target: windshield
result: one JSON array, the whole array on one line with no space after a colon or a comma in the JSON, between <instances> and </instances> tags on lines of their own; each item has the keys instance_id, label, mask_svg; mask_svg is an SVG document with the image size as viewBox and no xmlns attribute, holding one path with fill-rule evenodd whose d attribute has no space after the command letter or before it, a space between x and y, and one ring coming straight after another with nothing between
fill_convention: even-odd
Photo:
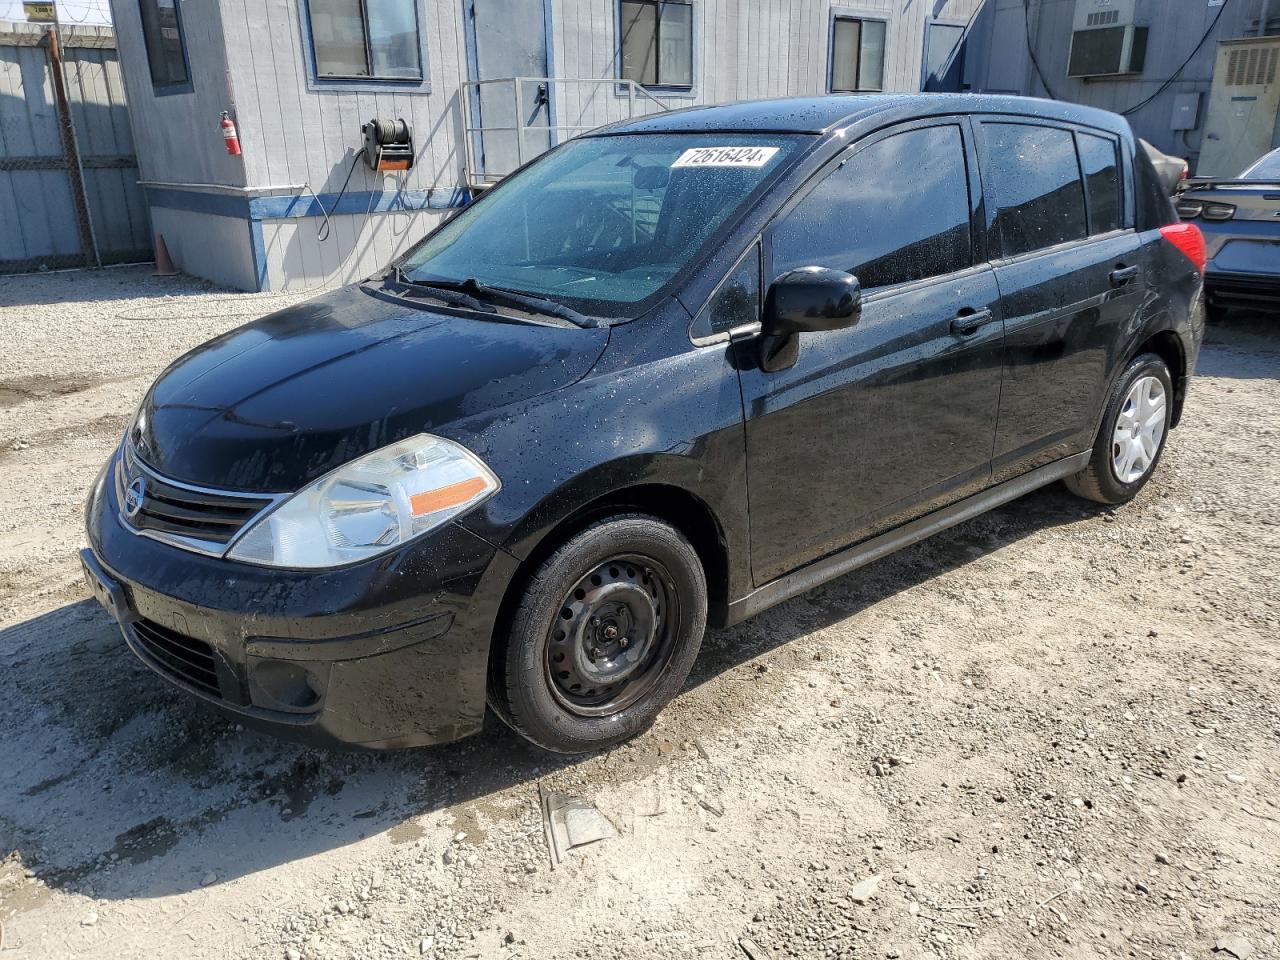
<instances>
[{"instance_id":1,"label":"windshield","mask_svg":"<svg viewBox=\"0 0 1280 960\"><path fill-rule=\"evenodd\" d=\"M404 278L421 283L467 281L548 298L593 316L634 316L694 260L715 232L754 200L801 142L797 136L722 134L626 135L573 140L507 180L414 248L401 263Z\"/></svg>"},{"instance_id":2,"label":"windshield","mask_svg":"<svg viewBox=\"0 0 1280 960\"><path fill-rule=\"evenodd\" d=\"M1280 148L1265 155L1257 161L1242 174L1241 179L1280 180Z\"/></svg>"}]
</instances>

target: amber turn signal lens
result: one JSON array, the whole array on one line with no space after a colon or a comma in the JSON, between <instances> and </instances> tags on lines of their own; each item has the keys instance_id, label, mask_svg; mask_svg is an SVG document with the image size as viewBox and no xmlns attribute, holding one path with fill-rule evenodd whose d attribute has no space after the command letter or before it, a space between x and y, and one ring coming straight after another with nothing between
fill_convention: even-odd
<instances>
[{"instance_id":1,"label":"amber turn signal lens","mask_svg":"<svg viewBox=\"0 0 1280 960\"><path fill-rule=\"evenodd\" d=\"M413 516L418 517L464 503L484 491L488 487L484 478L476 477L413 495L410 499L410 505Z\"/></svg>"}]
</instances>

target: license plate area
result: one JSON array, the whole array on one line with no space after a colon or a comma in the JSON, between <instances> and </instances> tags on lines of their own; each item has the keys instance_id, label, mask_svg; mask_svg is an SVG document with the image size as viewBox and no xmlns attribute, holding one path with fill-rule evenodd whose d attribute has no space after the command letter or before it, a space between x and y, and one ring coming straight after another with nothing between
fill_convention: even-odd
<instances>
[{"instance_id":1,"label":"license plate area","mask_svg":"<svg viewBox=\"0 0 1280 960\"><path fill-rule=\"evenodd\" d=\"M114 619L123 624L135 618L130 609L124 588L104 572L88 550L83 550L80 555L83 575L87 586L94 597Z\"/></svg>"}]
</instances>

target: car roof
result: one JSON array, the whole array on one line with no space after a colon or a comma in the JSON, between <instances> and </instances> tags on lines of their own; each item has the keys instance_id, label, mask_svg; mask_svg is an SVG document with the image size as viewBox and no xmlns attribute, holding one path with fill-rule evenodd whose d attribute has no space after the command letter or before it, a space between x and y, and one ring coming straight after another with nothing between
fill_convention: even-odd
<instances>
[{"instance_id":1,"label":"car roof","mask_svg":"<svg viewBox=\"0 0 1280 960\"><path fill-rule=\"evenodd\" d=\"M1264 154L1248 166L1241 174L1241 178L1245 179L1253 177L1254 173L1259 167L1271 165L1273 161L1280 160L1280 147L1278 147Z\"/></svg>"},{"instance_id":2,"label":"car roof","mask_svg":"<svg viewBox=\"0 0 1280 960\"><path fill-rule=\"evenodd\" d=\"M592 135L639 133L735 132L825 134L879 115L890 121L935 115L974 113L999 113L1085 124L1123 134L1128 130L1126 121L1118 115L1082 105L1032 98L1001 95L969 94L862 94L797 97L737 102L723 105L701 106L647 115L609 125Z\"/></svg>"}]
</instances>

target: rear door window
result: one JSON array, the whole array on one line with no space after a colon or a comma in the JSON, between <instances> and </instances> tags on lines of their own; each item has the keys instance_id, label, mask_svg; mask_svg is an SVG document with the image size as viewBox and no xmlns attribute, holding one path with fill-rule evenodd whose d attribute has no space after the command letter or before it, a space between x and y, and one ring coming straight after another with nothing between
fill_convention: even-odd
<instances>
[{"instance_id":1,"label":"rear door window","mask_svg":"<svg viewBox=\"0 0 1280 960\"><path fill-rule=\"evenodd\" d=\"M889 286L954 272L971 266L970 204L963 139L959 125L945 124L899 132L862 148L833 171L775 225L772 237L774 276L802 266L823 266L855 274L864 289Z\"/></svg>"},{"instance_id":2,"label":"rear door window","mask_svg":"<svg viewBox=\"0 0 1280 960\"><path fill-rule=\"evenodd\" d=\"M1012 257L1082 238L1087 235L1085 204L1073 133L1066 129L1016 123L982 123L985 140L985 183L989 200L995 208L994 232L1004 257Z\"/></svg>"},{"instance_id":3,"label":"rear door window","mask_svg":"<svg viewBox=\"0 0 1280 960\"><path fill-rule=\"evenodd\" d=\"M1077 136L1081 165L1089 207L1090 234L1098 234L1118 230L1122 224L1121 181L1117 145L1114 140L1080 132Z\"/></svg>"}]
</instances>

